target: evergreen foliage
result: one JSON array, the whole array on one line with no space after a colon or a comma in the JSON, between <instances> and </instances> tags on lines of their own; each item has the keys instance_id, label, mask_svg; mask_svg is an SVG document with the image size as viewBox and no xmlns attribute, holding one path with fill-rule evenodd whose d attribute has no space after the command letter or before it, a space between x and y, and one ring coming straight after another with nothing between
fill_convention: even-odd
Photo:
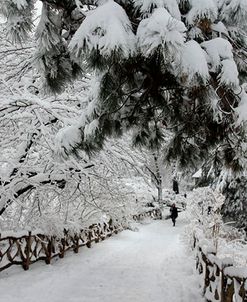
<instances>
[{"instance_id":1,"label":"evergreen foliage","mask_svg":"<svg viewBox=\"0 0 247 302\"><path fill-rule=\"evenodd\" d=\"M246 177L242 176L228 179L224 187L223 192L226 198L223 206L222 211L223 216L227 221L234 222L234 225L240 228L244 228L247 233L247 190L246 192L247 181Z\"/></svg>"},{"instance_id":2,"label":"evergreen foliage","mask_svg":"<svg viewBox=\"0 0 247 302\"><path fill-rule=\"evenodd\" d=\"M33 0L0 0L0 13L7 19L8 27L8 37L15 43L20 43L28 38L29 33L33 28L34 5L35 1Z\"/></svg>"},{"instance_id":3,"label":"evergreen foliage","mask_svg":"<svg viewBox=\"0 0 247 302\"><path fill-rule=\"evenodd\" d=\"M68 81L72 80L81 69L95 75L97 89L93 86L93 91L89 98L89 107L75 126L63 131L64 136L60 142L66 154L81 148L90 154L101 149L107 137L120 135L127 130L133 128L133 145L144 145L153 150L160 148L163 142L164 129L172 130L174 134L172 139L166 147L166 156L168 160L179 159L180 166L186 166L190 163L194 163L211 154L218 156L219 152L223 164L236 171L242 170L244 164L240 156L245 155L243 144L245 140L245 130L242 123L246 118L247 99L243 84L246 80L247 16L247 5L245 0L137 0L80 1L44 0L42 14L36 35L38 44L37 53L38 62L48 86L53 91L60 92ZM33 11L33 1L17 0L4 1L9 30L15 41L25 38L25 34L31 29L31 14L25 20L29 27L22 23L10 27L12 18L9 12L15 2L15 14L26 16L23 8ZM71 132L76 129L77 136L71 139ZM211 153L213 148L217 148L217 153Z\"/></svg>"}]
</instances>

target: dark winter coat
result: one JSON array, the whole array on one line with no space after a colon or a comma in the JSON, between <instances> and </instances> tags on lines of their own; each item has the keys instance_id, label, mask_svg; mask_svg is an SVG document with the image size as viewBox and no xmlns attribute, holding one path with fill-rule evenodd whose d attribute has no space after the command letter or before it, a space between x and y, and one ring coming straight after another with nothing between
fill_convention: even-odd
<instances>
[{"instance_id":1,"label":"dark winter coat","mask_svg":"<svg viewBox=\"0 0 247 302\"><path fill-rule=\"evenodd\" d=\"M176 219L178 215L178 211L176 207L171 207L170 209L171 217L172 219Z\"/></svg>"}]
</instances>

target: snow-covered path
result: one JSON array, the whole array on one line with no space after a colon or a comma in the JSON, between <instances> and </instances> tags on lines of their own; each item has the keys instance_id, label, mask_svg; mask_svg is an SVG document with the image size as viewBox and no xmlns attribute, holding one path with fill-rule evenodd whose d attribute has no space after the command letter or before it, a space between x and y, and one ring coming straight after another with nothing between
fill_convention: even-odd
<instances>
[{"instance_id":1,"label":"snow-covered path","mask_svg":"<svg viewBox=\"0 0 247 302\"><path fill-rule=\"evenodd\" d=\"M92 247L92 249L82 248L78 254L69 253L63 260L55 261L51 266L40 263L35 264L25 273L19 267L2 273L0 277L0 302L7 302L106 302L203 302L198 286L198 277L193 274L195 263L191 256L186 253L185 248L179 237L185 224L180 217L175 228L171 226L171 221L156 221L145 225L141 225L138 232L125 231Z\"/></svg>"}]
</instances>

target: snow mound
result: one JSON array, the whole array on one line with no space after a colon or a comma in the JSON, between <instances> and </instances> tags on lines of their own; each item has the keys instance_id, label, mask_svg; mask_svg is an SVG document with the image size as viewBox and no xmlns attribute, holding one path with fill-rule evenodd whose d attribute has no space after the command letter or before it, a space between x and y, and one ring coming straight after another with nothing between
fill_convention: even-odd
<instances>
[{"instance_id":1,"label":"snow mound","mask_svg":"<svg viewBox=\"0 0 247 302\"><path fill-rule=\"evenodd\" d=\"M94 50L98 52L103 56L107 57L111 56L112 52L117 52L127 59L135 49L135 36L132 31L130 20L122 7L113 1L109 0L109 1L93 10L94 11L88 13L85 19L73 37L70 43L69 48L74 57L78 58L82 57L84 51L89 53Z\"/></svg>"},{"instance_id":2,"label":"snow mound","mask_svg":"<svg viewBox=\"0 0 247 302\"><path fill-rule=\"evenodd\" d=\"M73 126L68 126L64 128L61 129L57 134L55 143L56 145L56 151L60 154L64 154L66 149L66 152L71 150L80 142L81 138L81 134L80 129L75 125L71 125Z\"/></svg>"},{"instance_id":3,"label":"snow mound","mask_svg":"<svg viewBox=\"0 0 247 302\"><path fill-rule=\"evenodd\" d=\"M208 56L208 62L210 66L210 72L216 72L221 71L218 77L220 84L226 85L234 87L239 87L238 71L237 66L234 60L232 50L232 46L226 39L220 38L217 38L201 43L202 48L205 49Z\"/></svg>"},{"instance_id":4,"label":"snow mound","mask_svg":"<svg viewBox=\"0 0 247 302\"><path fill-rule=\"evenodd\" d=\"M179 9L178 4L176 0L136 0L134 4L135 4L136 7L140 9L140 11L144 14L151 13L154 7L155 8L166 8L169 13L175 18L179 20L181 20L181 15Z\"/></svg>"},{"instance_id":5,"label":"snow mound","mask_svg":"<svg viewBox=\"0 0 247 302\"><path fill-rule=\"evenodd\" d=\"M232 49L232 45L225 39L221 38L216 38L211 40L201 43L202 48L204 48L208 55L208 61L211 65L211 71L216 71L221 64L222 59L233 59Z\"/></svg>"},{"instance_id":6,"label":"snow mound","mask_svg":"<svg viewBox=\"0 0 247 302\"><path fill-rule=\"evenodd\" d=\"M220 82L222 84L224 84L228 86L238 87L239 86L239 82L238 75L239 75L236 63L235 64L234 60L228 59L226 59L221 61L222 67L221 72L219 76Z\"/></svg>"},{"instance_id":7,"label":"snow mound","mask_svg":"<svg viewBox=\"0 0 247 302\"><path fill-rule=\"evenodd\" d=\"M198 21L198 20L206 18L207 19L213 22L214 21L216 20L218 14L218 10L216 5L214 1L212 0L206 0L208 1L202 0L190 0L190 3L192 7L187 16L187 20L188 24L192 24Z\"/></svg>"},{"instance_id":8,"label":"snow mound","mask_svg":"<svg viewBox=\"0 0 247 302\"><path fill-rule=\"evenodd\" d=\"M139 25L137 32L138 44L140 48L142 53L146 56L152 55L157 49L158 47L162 48L164 56L173 56L179 52L184 45L185 35L186 28L184 24L171 16L168 11L164 8L159 8L154 11L150 17L142 20Z\"/></svg>"},{"instance_id":9,"label":"snow mound","mask_svg":"<svg viewBox=\"0 0 247 302\"><path fill-rule=\"evenodd\" d=\"M196 80L198 77L204 84L208 80L209 76L208 66L206 58L206 54L205 52L196 41L192 40L185 43L185 46L182 52L181 59L181 63L180 67L182 72L186 74L189 82Z\"/></svg>"}]
</instances>

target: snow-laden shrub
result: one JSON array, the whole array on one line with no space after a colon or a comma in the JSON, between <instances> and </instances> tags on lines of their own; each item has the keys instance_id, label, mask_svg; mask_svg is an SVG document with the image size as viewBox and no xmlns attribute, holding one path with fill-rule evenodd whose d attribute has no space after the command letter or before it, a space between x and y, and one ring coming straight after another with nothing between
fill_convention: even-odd
<instances>
[{"instance_id":1,"label":"snow-laden shrub","mask_svg":"<svg viewBox=\"0 0 247 302\"><path fill-rule=\"evenodd\" d=\"M189 218L191 222L190 224L191 234L200 233L204 238L212 240L215 247L217 250L218 244L218 239L221 228L223 224L222 216L220 211L224 201L224 196L218 192L208 187L195 189L188 197L187 207Z\"/></svg>"},{"instance_id":2,"label":"snow-laden shrub","mask_svg":"<svg viewBox=\"0 0 247 302\"><path fill-rule=\"evenodd\" d=\"M206 248L213 247L216 252L218 257L222 258L229 257L236 263L234 264L241 266L246 265L247 261L245 234L232 226L223 222L221 212L221 208L224 202L224 196L220 193L208 187L196 189L188 195L187 210L186 212L187 218L190 222L185 231L184 238L191 247L193 247L195 236L199 241L200 245Z\"/></svg>"},{"instance_id":3,"label":"snow-laden shrub","mask_svg":"<svg viewBox=\"0 0 247 302\"><path fill-rule=\"evenodd\" d=\"M164 205L166 205L170 206L175 203L177 207L182 208L186 208L187 200L187 198L182 194L176 194L174 191L170 190L164 190L163 195L163 201Z\"/></svg>"}]
</instances>

